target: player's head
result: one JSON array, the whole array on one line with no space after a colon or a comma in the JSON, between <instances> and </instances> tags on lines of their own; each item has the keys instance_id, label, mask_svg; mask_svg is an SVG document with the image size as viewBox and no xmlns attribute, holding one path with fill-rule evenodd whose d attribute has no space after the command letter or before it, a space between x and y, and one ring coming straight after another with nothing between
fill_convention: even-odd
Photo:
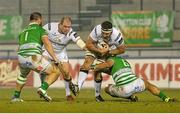
<instances>
[{"instance_id":1,"label":"player's head","mask_svg":"<svg viewBox=\"0 0 180 114\"><path fill-rule=\"evenodd\" d=\"M103 35L104 40L109 40L110 36L112 32L112 23L108 21L104 21L101 25L102 37Z\"/></svg>"},{"instance_id":2,"label":"player's head","mask_svg":"<svg viewBox=\"0 0 180 114\"><path fill-rule=\"evenodd\" d=\"M30 22L35 22L39 24L41 27L42 25L42 17L41 13L37 12L33 12L30 16Z\"/></svg>"},{"instance_id":3,"label":"player's head","mask_svg":"<svg viewBox=\"0 0 180 114\"><path fill-rule=\"evenodd\" d=\"M58 27L59 31L63 33L63 34L67 34L70 30L71 29L72 21L71 17L67 16L66 16L62 18L59 23Z\"/></svg>"}]
</instances>

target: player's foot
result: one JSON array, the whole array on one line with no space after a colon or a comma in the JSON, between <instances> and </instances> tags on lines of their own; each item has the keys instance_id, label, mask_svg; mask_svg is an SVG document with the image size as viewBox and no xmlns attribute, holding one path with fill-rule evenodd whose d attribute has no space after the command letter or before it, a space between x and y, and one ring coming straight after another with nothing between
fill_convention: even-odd
<instances>
[{"instance_id":1,"label":"player's foot","mask_svg":"<svg viewBox=\"0 0 180 114\"><path fill-rule=\"evenodd\" d=\"M38 95L39 93L40 98L43 98L48 102L52 101L52 98L49 96L48 96L46 91L40 88L37 90Z\"/></svg>"},{"instance_id":2,"label":"player's foot","mask_svg":"<svg viewBox=\"0 0 180 114\"><path fill-rule=\"evenodd\" d=\"M133 102L138 102L138 97L134 95L131 95L131 96L126 99L128 99L132 101Z\"/></svg>"},{"instance_id":3,"label":"player's foot","mask_svg":"<svg viewBox=\"0 0 180 114\"><path fill-rule=\"evenodd\" d=\"M12 97L11 102L23 102L23 99L14 97Z\"/></svg>"},{"instance_id":4,"label":"player's foot","mask_svg":"<svg viewBox=\"0 0 180 114\"><path fill-rule=\"evenodd\" d=\"M71 82L69 83L69 87L71 91L74 95L75 96L77 96L79 92L79 90L78 85L74 84Z\"/></svg>"},{"instance_id":5,"label":"player's foot","mask_svg":"<svg viewBox=\"0 0 180 114\"><path fill-rule=\"evenodd\" d=\"M175 100L176 99L172 98L169 97L165 99L164 102L174 102Z\"/></svg>"},{"instance_id":6,"label":"player's foot","mask_svg":"<svg viewBox=\"0 0 180 114\"><path fill-rule=\"evenodd\" d=\"M105 100L99 95L100 96L96 96L96 98L95 98L97 102L104 102Z\"/></svg>"},{"instance_id":7,"label":"player's foot","mask_svg":"<svg viewBox=\"0 0 180 114\"><path fill-rule=\"evenodd\" d=\"M66 100L69 101L74 101L74 99L72 95L68 95L67 97L66 95Z\"/></svg>"}]
</instances>

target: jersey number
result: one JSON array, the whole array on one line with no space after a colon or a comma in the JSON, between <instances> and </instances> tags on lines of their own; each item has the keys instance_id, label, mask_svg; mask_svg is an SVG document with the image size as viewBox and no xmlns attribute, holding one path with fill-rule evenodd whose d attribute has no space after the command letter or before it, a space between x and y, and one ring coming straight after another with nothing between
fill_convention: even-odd
<instances>
[{"instance_id":1,"label":"jersey number","mask_svg":"<svg viewBox=\"0 0 180 114\"><path fill-rule=\"evenodd\" d=\"M28 32L26 32L25 35L25 41L27 41L28 36Z\"/></svg>"},{"instance_id":2,"label":"jersey number","mask_svg":"<svg viewBox=\"0 0 180 114\"><path fill-rule=\"evenodd\" d=\"M124 66L129 67L130 65L128 62L122 59L122 61L124 65Z\"/></svg>"}]
</instances>

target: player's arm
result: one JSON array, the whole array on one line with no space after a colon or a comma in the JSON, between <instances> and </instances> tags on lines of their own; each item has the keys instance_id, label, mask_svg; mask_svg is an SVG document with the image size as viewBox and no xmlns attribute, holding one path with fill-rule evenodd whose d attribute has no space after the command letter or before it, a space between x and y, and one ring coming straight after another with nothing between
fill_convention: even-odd
<instances>
[{"instance_id":1,"label":"player's arm","mask_svg":"<svg viewBox=\"0 0 180 114\"><path fill-rule=\"evenodd\" d=\"M70 31L69 36L72 40L73 41L75 42L78 47L84 50L86 50L86 44L85 43L80 37L77 33L78 32L76 32L71 29L71 33Z\"/></svg>"},{"instance_id":2,"label":"player's arm","mask_svg":"<svg viewBox=\"0 0 180 114\"><path fill-rule=\"evenodd\" d=\"M88 38L86 42L86 46L88 50L93 52L96 53L100 53L99 49L97 48L95 44L96 44L96 40L95 42L91 37L92 36L88 36Z\"/></svg>"},{"instance_id":3,"label":"player's arm","mask_svg":"<svg viewBox=\"0 0 180 114\"><path fill-rule=\"evenodd\" d=\"M58 60L56 56L55 55L51 42L49 40L47 35L43 35L42 37L42 41L44 45L45 48L50 55L53 59L54 61L58 62Z\"/></svg>"},{"instance_id":4,"label":"player's arm","mask_svg":"<svg viewBox=\"0 0 180 114\"><path fill-rule=\"evenodd\" d=\"M112 56L119 55L119 54L123 54L125 52L126 46L123 44L119 46L115 49L111 50L109 50L108 54Z\"/></svg>"},{"instance_id":5,"label":"player's arm","mask_svg":"<svg viewBox=\"0 0 180 114\"><path fill-rule=\"evenodd\" d=\"M82 49L84 50L88 50L86 48L86 44L85 43L80 37L76 42L77 46Z\"/></svg>"},{"instance_id":6,"label":"player's arm","mask_svg":"<svg viewBox=\"0 0 180 114\"><path fill-rule=\"evenodd\" d=\"M108 52L108 50L104 48L97 48L96 44L96 40L95 42L90 35L89 36L86 42L86 46L88 50L96 54L104 55L104 54Z\"/></svg>"},{"instance_id":7,"label":"player's arm","mask_svg":"<svg viewBox=\"0 0 180 114\"><path fill-rule=\"evenodd\" d=\"M106 72L107 70L107 69L111 68L113 66L114 62L112 59L108 59L108 60L102 63L98 64L94 66L94 71L96 72L100 72L105 70Z\"/></svg>"},{"instance_id":8,"label":"player's arm","mask_svg":"<svg viewBox=\"0 0 180 114\"><path fill-rule=\"evenodd\" d=\"M112 56L121 54L125 52L126 46L125 46L123 37L122 33L118 30L114 29L114 34L116 34L115 37L115 44L116 48L112 50L111 49L108 53L108 55Z\"/></svg>"}]
</instances>

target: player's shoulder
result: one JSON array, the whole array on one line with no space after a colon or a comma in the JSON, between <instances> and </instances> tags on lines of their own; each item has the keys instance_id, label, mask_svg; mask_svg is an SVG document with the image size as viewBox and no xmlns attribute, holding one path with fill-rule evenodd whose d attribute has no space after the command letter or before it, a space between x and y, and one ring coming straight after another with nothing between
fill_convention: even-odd
<instances>
[{"instance_id":1,"label":"player's shoulder","mask_svg":"<svg viewBox=\"0 0 180 114\"><path fill-rule=\"evenodd\" d=\"M52 23L48 23L43 26L44 29L48 31L53 31L57 30L58 26L58 22L50 22Z\"/></svg>"},{"instance_id":2,"label":"player's shoulder","mask_svg":"<svg viewBox=\"0 0 180 114\"><path fill-rule=\"evenodd\" d=\"M96 37L101 36L101 25L99 24L100 25L96 25L92 31L91 34L94 34Z\"/></svg>"},{"instance_id":3,"label":"player's shoulder","mask_svg":"<svg viewBox=\"0 0 180 114\"><path fill-rule=\"evenodd\" d=\"M122 34L120 30L115 28L114 26L113 29L113 30L111 35L113 39L117 39L115 38L122 36Z\"/></svg>"},{"instance_id":4,"label":"player's shoulder","mask_svg":"<svg viewBox=\"0 0 180 114\"><path fill-rule=\"evenodd\" d=\"M73 35L73 34L77 32L75 31L71 28L70 28L69 32L66 34L69 36Z\"/></svg>"},{"instance_id":5,"label":"player's shoulder","mask_svg":"<svg viewBox=\"0 0 180 114\"><path fill-rule=\"evenodd\" d=\"M114 27L111 29L113 30L112 33L114 35L116 35L122 32L118 29Z\"/></svg>"},{"instance_id":6,"label":"player's shoulder","mask_svg":"<svg viewBox=\"0 0 180 114\"><path fill-rule=\"evenodd\" d=\"M75 31L71 28L67 35L67 37L71 38L71 39L79 37L79 36L76 31Z\"/></svg>"},{"instance_id":7,"label":"player's shoulder","mask_svg":"<svg viewBox=\"0 0 180 114\"><path fill-rule=\"evenodd\" d=\"M99 24L94 27L94 28L97 32L98 33L102 32L101 31L101 25Z\"/></svg>"}]
</instances>

